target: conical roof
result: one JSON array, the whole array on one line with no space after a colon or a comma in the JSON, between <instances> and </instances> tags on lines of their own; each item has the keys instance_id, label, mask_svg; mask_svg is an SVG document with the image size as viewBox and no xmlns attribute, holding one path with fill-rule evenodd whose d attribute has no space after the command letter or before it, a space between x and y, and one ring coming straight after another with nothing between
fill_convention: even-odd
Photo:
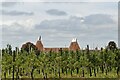
<instances>
[{"instance_id":1,"label":"conical roof","mask_svg":"<svg viewBox=\"0 0 120 80\"><path fill-rule=\"evenodd\" d=\"M36 44L36 48L37 46L38 50L43 51L44 48L41 40L41 36L40 36L37 41Z\"/></svg>"},{"instance_id":2,"label":"conical roof","mask_svg":"<svg viewBox=\"0 0 120 80\"><path fill-rule=\"evenodd\" d=\"M71 43L69 47L69 50L73 51L80 50L80 48L76 38L74 38Z\"/></svg>"}]
</instances>

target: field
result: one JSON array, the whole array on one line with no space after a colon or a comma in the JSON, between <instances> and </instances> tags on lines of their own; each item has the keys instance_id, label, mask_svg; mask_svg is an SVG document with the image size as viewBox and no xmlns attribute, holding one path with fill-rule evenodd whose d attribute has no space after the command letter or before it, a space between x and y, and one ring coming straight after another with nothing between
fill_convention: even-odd
<instances>
[{"instance_id":1,"label":"field","mask_svg":"<svg viewBox=\"0 0 120 80\"><path fill-rule=\"evenodd\" d=\"M17 47L15 50L12 50L12 48L10 45L6 45L8 46L4 49L2 49L2 78L6 79L7 78L18 78L16 79L23 78L32 78L30 79L39 78L119 78L120 74L120 50L118 49L111 50L107 49L95 50L89 50L89 49L77 51L76 52L70 51L62 51L62 49L59 53L51 52L42 52L34 50L32 48L27 51L23 50L19 50Z\"/></svg>"}]
</instances>

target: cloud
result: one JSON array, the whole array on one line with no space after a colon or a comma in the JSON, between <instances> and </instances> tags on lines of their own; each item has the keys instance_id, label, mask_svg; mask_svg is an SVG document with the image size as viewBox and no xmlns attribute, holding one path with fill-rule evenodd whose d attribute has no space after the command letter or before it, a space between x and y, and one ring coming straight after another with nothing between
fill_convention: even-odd
<instances>
[{"instance_id":1,"label":"cloud","mask_svg":"<svg viewBox=\"0 0 120 80\"><path fill-rule=\"evenodd\" d=\"M61 30L62 32L62 30L71 32L71 31L80 31L84 32L85 30L85 33L87 29L87 32L89 28L89 30L95 28L93 29L98 29L103 28L101 29L106 28L111 28L111 26L109 25L115 24L114 20L110 17L112 16L105 14L107 15L101 14L94 14L92 15L91 15L83 17L71 16L67 19L61 19L49 20L45 20L40 23L41 24L36 24L35 28L36 27L38 29L54 29L59 31ZM108 25L109 26L104 26L104 25ZM96 26L100 26L101 27L96 27ZM76 32L73 32L74 33Z\"/></svg>"},{"instance_id":2,"label":"cloud","mask_svg":"<svg viewBox=\"0 0 120 80\"><path fill-rule=\"evenodd\" d=\"M19 2L3 2L1 3L3 7L10 7L14 6Z\"/></svg>"},{"instance_id":3,"label":"cloud","mask_svg":"<svg viewBox=\"0 0 120 80\"><path fill-rule=\"evenodd\" d=\"M26 41L32 41L32 38L34 41L34 37L37 37L35 35L37 34L35 30L34 32L34 29L30 27L34 25L29 24L31 25L28 26L29 22L31 22L29 18L28 20L26 20L23 24L20 20L20 22L14 22L10 24L4 24L0 25L1 27L2 25L2 46L5 47L8 43L11 44L13 45L11 46L17 47L15 46L21 47L21 43L25 42ZM35 34L32 33L33 31L34 33ZM26 26L25 24L26 22Z\"/></svg>"},{"instance_id":4,"label":"cloud","mask_svg":"<svg viewBox=\"0 0 120 80\"><path fill-rule=\"evenodd\" d=\"M81 17L73 16L71 16L67 19L63 19L49 20L45 20L43 21L39 24L35 25L35 29L42 32L43 30L43 33L47 33L46 36L49 35L55 35L50 37L55 37L59 38L57 37L61 36L61 38L79 37L79 39L84 39L89 40L87 39L94 40L92 39L100 40L98 39L102 40L106 37L108 36L110 40L110 38L114 38L113 35L116 34L117 34L117 26L111 18L108 17L111 17L107 15L105 16L101 16L102 15L104 14L100 14L100 15L101 19L100 17L99 19L97 14L92 15L86 16L83 18ZM51 30L51 32L48 32L48 30ZM109 29L111 31L106 31ZM96 19L95 17L97 15ZM100 23L100 24L98 23L99 21ZM83 19L84 19L84 23L83 20ZM99 34L100 36L97 35ZM60 34L61 33L63 34ZM67 35L64 35L65 34Z\"/></svg>"},{"instance_id":5,"label":"cloud","mask_svg":"<svg viewBox=\"0 0 120 80\"><path fill-rule=\"evenodd\" d=\"M116 23L109 23L107 24L103 22L101 26L101 24L96 25L95 23L91 23L91 25L87 23L85 24L86 19L88 19L85 17L71 16L67 19L63 19L47 20L42 21L41 23L36 23L38 24L32 23L34 20L29 19L24 22L15 22L10 25L5 25L4 23L2 31L3 33L3 44L6 45L6 43L10 43L15 45L13 46L20 45L24 42L26 41L30 41L35 42L38 36L41 35L42 35L43 39L43 42L44 46L60 46L65 45L69 46L71 39L76 37L79 40L80 46L84 47L88 44L92 45L94 43L99 44L99 45L103 43L104 46L105 44L105 43L111 39L116 40L117 40L116 35L117 37L117 25L114 24ZM96 21L96 18L91 18L90 21L95 19ZM30 23L32 24L28 25L26 25ZM29 27L31 29L28 31ZM83 23L83 19L85 19L84 21ZM28 26L32 25L31 26L31 27ZM16 41L16 43L13 42ZM104 20L106 20L105 18Z\"/></svg>"},{"instance_id":6,"label":"cloud","mask_svg":"<svg viewBox=\"0 0 120 80\"><path fill-rule=\"evenodd\" d=\"M29 12L17 11L13 10L15 11L11 11L1 10L2 14L3 15L16 16L24 15L25 16L29 16L35 14L33 12Z\"/></svg>"},{"instance_id":7,"label":"cloud","mask_svg":"<svg viewBox=\"0 0 120 80\"><path fill-rule=\"evenodd\" d=\"M40 23L41 24L36 24L35 28L39 30L40 29L44 30L51 29L58 31L58 33L61 33L62 31L66 32L77 31L83 28L85 28L80 25L81 23L81 18L71 16L69 19L61 19L49 20L45 20ZM80 29L80 27L81 27L81 28Z\"/></svg>"},{"instance_id":8,"label":"cloud","mask_svg":"<svg viewBox=\"0 0 120 80\"><path fill-rule=\"evenodd\" d=\"M31 31L29 30L33 29L34 25L35 24L33 19L29 18L28 19L20 20L12 20L8 21L10 20L7 21L3 20L3 21L0 25L2 25L3 29L6 28L4 29L9 29L15 31L22 30L26 30L27 28L27 31Z\"/></svg>"},{"instance_id":9,"label":"cloud","mask_svg":"<svg viewBox=\"0 0 120 80\"><path fill-rule=\"evenodd\" d=\"M113 19L112 20L111 15L103 14L91 14L93 15L86 16L84 20L84 24L91 24L89 25L93 24L91 25L97 25L110 24L111 22L111 24L115 23Z\"/></svg>"},{"instance_id":10,"label":"cloud","mask_svg":"<svg viewBox=\"0 0 120 80\"><path fill-rule=\"evenodd\" d=\"M48 2L46 3L51 2L118 2L120 0L96 0L98 1L94 0L61 0L63 1L59 0L33 0L35 1L31 0L23 0L26 2ZM21 2L21 0L17 0L18 1ZM13 0L11 1L17 1L15 0Z\"/></svg>"},{"instance_id":11,"label":"cloud","mask_svg":"<svg viewBox=\"0 0 120 80\"><path fill-rule=\"evenodd\" d=\"M47 10L46 13L48 13L50 15L59 16L63 16L68 14L66 12L55 9L49 9L51 10Z\"/></svg>"}]
</instances>

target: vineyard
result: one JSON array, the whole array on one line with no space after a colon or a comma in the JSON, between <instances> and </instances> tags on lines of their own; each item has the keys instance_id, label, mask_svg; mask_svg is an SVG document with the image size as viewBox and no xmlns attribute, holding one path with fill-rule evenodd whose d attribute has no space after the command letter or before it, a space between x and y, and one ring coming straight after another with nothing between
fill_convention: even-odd
<instances>
[{"instance_id":1,"label":"vineyard","mask_svg":"<svg viewBox=\"0 0 120 80\"><path fill-rule=\"evenodd\" d=\"M120 75L120 50L118 49L111 50L107 49L95 50L91 50L87 49L74 52L72 51L66 51L60 50L59 53L51 52L51 51L46 53L44 52L37 51L30 48L29 51L21 50L20 51L17 47L14 51L11 46L12 45L6 45L8 46L4 49L2 49L2 78L6 79L7 78L18 78L16 79L23 78L32 78L30 79L39 78L118 78Z\"/></svg>"}]
</instances>

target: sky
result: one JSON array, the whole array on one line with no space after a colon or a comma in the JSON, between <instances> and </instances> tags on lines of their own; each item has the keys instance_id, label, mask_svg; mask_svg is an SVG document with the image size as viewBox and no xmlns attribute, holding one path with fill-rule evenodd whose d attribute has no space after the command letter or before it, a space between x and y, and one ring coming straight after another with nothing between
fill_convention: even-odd
<instances>
[{"instance_id":1,"label":"sky","mask_svg":"<svg viewBox=\"0 0 120 80\"><path fill-rule=\"evenodd\" d=\"M31 42L35 44L39 36L42 36L42 40L44 47L69 47L70 44L73 38L77 38L80 48L85 49L86 45L90 45L91 50L92 49L96 47L105 47L108 43L108 42L112 40L116 42L118 45L118 2L107 2L96 2L95 3L94 0L89 0L85 2L72 2L72 0L68 2L57 1L53 0L50 2L46 0L40 0L42 1L30 2L14 2L16 1L10 2L1 2L0 5L3 7L0 7L0 17L2 17L2 20L0 20L0 29L2 33L0 33L1 36L2 34L2 41L1 39L2 46L0 47L5 48L7 44L11 44L14 47L18 47L20 48L22 44L27 42ZM92 2L88 2L90 1L94 1Z\"/></svg>"}]
</instances>

